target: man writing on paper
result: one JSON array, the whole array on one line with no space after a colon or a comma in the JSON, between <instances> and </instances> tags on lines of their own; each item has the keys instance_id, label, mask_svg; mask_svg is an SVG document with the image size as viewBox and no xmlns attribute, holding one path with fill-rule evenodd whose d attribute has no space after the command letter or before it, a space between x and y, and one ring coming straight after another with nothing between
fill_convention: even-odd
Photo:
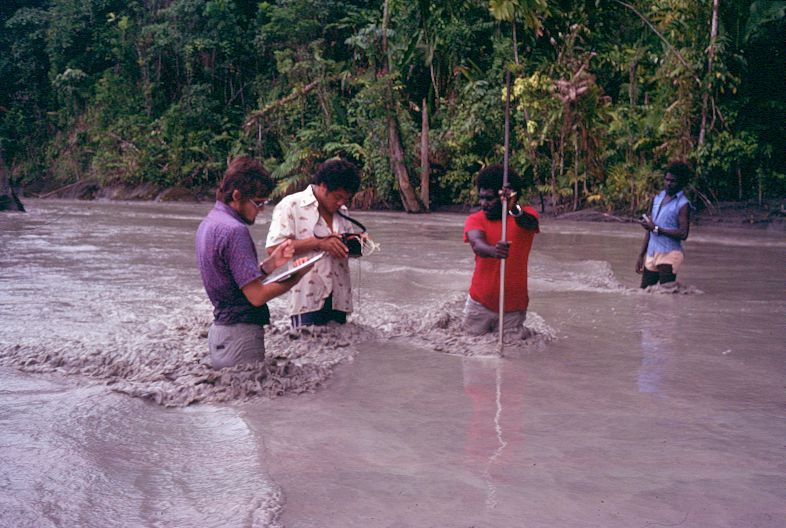
<instances>
[{"instance_id":1,"label":"man writing on paper","mask_svg":"<svg viewBox=\"0 0 786 528\"><path fill-rule=\"evenodd\" d=\"M264 360L265 349L263 325L269 324L270 316L266 302L286 292L299 281L308 270L304 269L284 281L262 284L262 279L276 268L287 262L294 255L294 247L291 241L280 245L269 257L260 263L248 226L254 223L273 187L273 181L259 162L243 156L230 163L218 188L214 207L200 224L196 236L196 256L205 289L214 307L214 321L208 333L208 341L212 366L216 369Z\"/></svg>"},{"instance_id":2,"label":"man writing on paper","mask_svg":"<svg viewBox=\"0 0 786 528\"><path fill-rule=\"evenodd\" d=\"M478 335L496 331L499 325L500 259L507 259L505 281L504 328L506 337L522 332L528 305L527 276L528 259L535 234L539 232L539 221L537 212L530 206L518 206L516 197L522 183L514 171L510 171L508 188L503 188L503 165L496 164L486 167L479 172L477 178L477 189L481 210L470 215L465 222L464 240L469 243L475 255L475 266L469 292L464 309L464 328L469 334ZM503 214L501 197L503 193L507 197L510 209ZM503 216L507 224L506 228L508 240L501 240Z\"/></svg>"}]
</instances>

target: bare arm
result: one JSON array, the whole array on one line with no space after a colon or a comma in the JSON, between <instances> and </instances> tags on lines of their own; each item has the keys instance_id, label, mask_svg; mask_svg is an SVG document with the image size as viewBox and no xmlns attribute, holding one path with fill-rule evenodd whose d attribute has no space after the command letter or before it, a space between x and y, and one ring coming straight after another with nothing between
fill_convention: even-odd
<instances>
[{"instance_id":1,"label":"bare arm","mask_svg":"<svg viewBox=\"0 0 786 528\"><path fill-rule=\"evenodd\" d=\"M283 265L291 259L293 258L295 252L294 245L292 240L285 240L284 242L268 250L270 256L260 263L259 270L267 276L277 268Z\"/></svg>"},{"instance_id":2,"label":"bare arm","mask_svg":"<svg viewBox=\"0 0 786 528\"><path fill-rule=\"evenodd\" d=\"M279 282L272 282L268 284L262 284L262 280L255 280L243 287L242 290L248 301L254 306L261 306L274 298L283 294L293 287L304 275L310 268L307 268L296 273L287 280Z\"/></svg>"},{"instance_id":3,"label":"bare arm","mask_svg":"<svg viewBox=\"0 0 786 528\"><path fill-rule=\"evenodd\" d=\"M482 230L476 229L478 230L471 230L467 232L467 238L474 253L480 257L501 259L507 258L510 243L506 241L500 241L493 245L489 244L486 239L485 234Z\"/></svg>"},{"instance_id":4,"label":"bare arm","mask_svg":"<svg viewBox=\"0 0 786 528\"><path fill-rule=\"evenodd\" d=\"M260 306L266 303L272 299L286 292L290 289L310 270L312 265L298 272L288 279L267 284L263 284L261 280L255 280L243 287L242 290L245 296L250 303L255 306ZM260 264L260 270L267 275L293 258L295 251L295 244L289 239L269 250L270 256ZM296 260L295 264L300 263Z\"/></svg>"},{"instance_id":5,"label":"bare arm","mask_svg":"<svg viewBox=\"0 0 786 528\"><path fill-rule=\"evenodd\" d=\"M645 257L649 242L650 236L650 231L646 231L637 261L636 263L635 272L639 274L643 273Z\"/></svg>"},{"instance_id":6,"label":"bare arm","mask_svg":"<svg viewBox=\"0 0 786 528\"><path fill-rule=\"evenodd\" d=\"M635 272L639 274L643 273L645 258L650 238L650 233L654 228L651 218L645 214L639 222L639 223L645 230L645 234L635 267ZM648 207L648 211L652 211L653 206L652 201Z\"/></svg>"}]
</instances>

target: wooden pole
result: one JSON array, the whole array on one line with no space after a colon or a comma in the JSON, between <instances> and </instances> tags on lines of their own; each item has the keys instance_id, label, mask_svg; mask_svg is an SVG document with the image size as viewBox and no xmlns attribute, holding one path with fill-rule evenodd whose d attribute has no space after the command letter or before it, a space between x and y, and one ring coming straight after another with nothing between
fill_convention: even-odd
<instances>
[{"instance_id":1,"label":"wooden pole","mask_svg":"<svg viewBox=\"0 0 786 528\"><path fill-rule=\"evenodd\" d=\"M505 113L504 140L503 183L503 189L508 186L509 156L509 132L510 94L511 89L510 84L510 71L506 71L506 90ZM502 356L504 351L504 343L503 339L504 329L504 299L506 259L502 259L500 263L500 284L499 307L499 346L500 356ZM501 197L501 205L502 209L501 213L502 229L501 240L505 242L507 233L508 207L507 198L504 194Z\"/></svg>"},{"instance_id":2,"label":"wooden pole","mask_svg":"<svg viewBox=\"0 0 786 528\"><path fill-rule=\"evenodd\" d=\"M429 192L430 171L429 148L429 126L427 98L423 96L421 110L421 185L420 196L425 212L429 210L430 199Z\"/></svg>"}]
</instances>

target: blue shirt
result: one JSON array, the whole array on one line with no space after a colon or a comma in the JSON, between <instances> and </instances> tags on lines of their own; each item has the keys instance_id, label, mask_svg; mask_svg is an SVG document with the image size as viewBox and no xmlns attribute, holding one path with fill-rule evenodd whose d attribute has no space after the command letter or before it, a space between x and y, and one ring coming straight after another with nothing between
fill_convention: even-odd
<instances>
[{"instance_id":1,"label":"blue shirt","mask_svg":"<svg viewBox=\"0 0 786 528\"><path fill-rule=\"evenodd\" d=\"M652 221L660 228L675 229L679 228L679 212L684 205L690 206L690 203L681 190L671 200L664 204L663 201L666 196L666 190L659 193L654 199L651 214ZM653 230L650 235L647 251L647 255L651 257L656 253L667 253L673 251L682 251L682 246L680 241L662 234L656 234Z\"/></svg>"},{"instance_id":2,"label":"blue shirt","mask_svg":"<svg viewBox=\"0 0 786 528\"><path fill-rule=\"evenodd\" d=\"M201 223L196 234L196 256L204 287L213 306L215 323L222 325L245 323L264 325L270 323L269 309L265 304L257 308L251 304L242 292L242 288L253 281L258 280L263 276L260 270L256 248L246 224L237 212L225 203L217 202L214 207Z\"/></svg>"}]
</instances>

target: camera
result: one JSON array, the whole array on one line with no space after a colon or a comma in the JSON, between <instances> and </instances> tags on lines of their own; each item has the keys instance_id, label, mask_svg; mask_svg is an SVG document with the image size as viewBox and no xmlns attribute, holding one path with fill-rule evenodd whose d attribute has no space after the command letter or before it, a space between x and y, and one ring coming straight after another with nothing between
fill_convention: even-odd
<instances>
[{"instance_id":1,"label":"camera","mask_svg":"<svg viewBox=\"0 0 786 528\"><path fill-rule=\"evenodd\" d=\"M349 251L348 256L353 258L362 257L362 245L359 234L351 233L342 233L341 236L341 240L343 244L347 247Z\"/></svg>"},{"instance_id":2,"label":"camera","mask_svg":"<svg viewBox=\"0 0 786 528\"><path fill-rule=\"evenodd\" d=\"M362 256L363 241L362 241L361 237L367 230L365 226L360 222L344 214L340 210L336 213L341 217L347 220L362 230L362 233L342 233L340 236L342 242L348 249L348 257L357 258Z\"/></svg>"}]
</instances>

